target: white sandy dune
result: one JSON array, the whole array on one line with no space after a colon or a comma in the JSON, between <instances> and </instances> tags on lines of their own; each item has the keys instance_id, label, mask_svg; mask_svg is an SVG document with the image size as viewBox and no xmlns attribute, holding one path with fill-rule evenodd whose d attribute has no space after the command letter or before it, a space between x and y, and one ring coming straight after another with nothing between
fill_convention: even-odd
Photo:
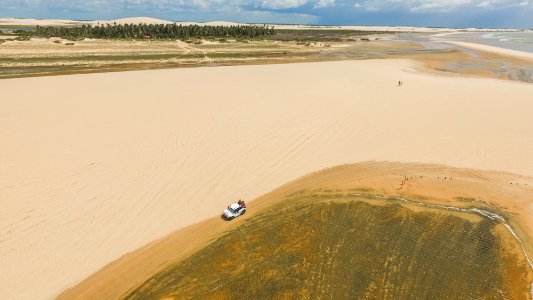
<instances>
[{"instance_id":1,"label":"white sandy dune","mask_svg":"<svg viewBox=\"0 0 533 300\"><path fill-rule=\"evenodd\" d=\"M107 20L100 20L84 21L60 19L42 19L20 18L0 18L0 26L66 26L90 24L94 25L109 24L162 24L171 24L173 23L185 25L200 25L223 26L227 26L250 25L248 24L223 21L201 22L174 22L166 20L148 17L131 17L127 18ZM300 26L295 26L296 30Z\"/></svg>"},{"instance_id":2,"label":"white sandy dune","mask_svg":"<svg viewBox=\"0 0 533 300\"><path fill-rule=\"evenodd\" d=\"M59 26L76 25L80 25L84 22L62 19L43 19L21 18L0 18L0 25L3 26Z\"/></svg>"},{"instance_id":3,"label":"white sandy dune","mask_svg":"<svg viewBox=\"0 0 533 300\"><path fill-rule=\"evenodd\" d=\"M126 18L110 20L79 21L77 20L55 19L42 19L20 18L0 18L0 25L5 26L67 26L89 24L97 25L98 24L111 24L115 23L120 24L169 24L173 23L173 22L165 20L147 17L132 17L130 18Z\"/></svg>"},{"instance_id":4,"label":"white sandy dune","mask_svg":"<svg viewBox=\"0 0 533 300\"><path fill-rule=\"evenodd\" d=\"M125 18L110 20L100 20L90 21L90 23L95 24L114 24L112 23L121 24L154 24L172 24L173 22L165 20L147 17L131 17L129 18Z\"/></svg>"},{"instance_id":5,"label":"white sandy dune","mask_svg":"<svg viewBox=\"0 0 533 300\"><path fill-rule=\"evenodd\" d=\"M392 60L361 61L161 70L0 80L0 267L0 299L37 299L50 298L121 256L177 229L218 214L227 203L238 198L252 199L302 175L334 165L370 160L414 161L448 164L452 166L502 170L533 176L533 85L485 79L438 77L415 73L410 61ZM397 86L398 79L404 82L402 87Z\"/></svg>"}]
</instances>

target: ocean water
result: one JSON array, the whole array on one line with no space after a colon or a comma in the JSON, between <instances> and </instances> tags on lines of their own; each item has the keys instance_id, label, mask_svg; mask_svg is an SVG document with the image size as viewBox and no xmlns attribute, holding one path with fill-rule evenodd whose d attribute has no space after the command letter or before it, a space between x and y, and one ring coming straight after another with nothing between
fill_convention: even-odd
<instances>
[{"instance_id":1,"label":"ocean water","mask_svg":"<svg viewBox=\"0 0 533 300\"><path fill-rule=\"evenodd\" d=\"M499 47L509 49L533 53L533 31L518 31L516 32L462 32L451 34L441 37L441 39L466 42L476 43Z\"/></svg>"}]
</instances>

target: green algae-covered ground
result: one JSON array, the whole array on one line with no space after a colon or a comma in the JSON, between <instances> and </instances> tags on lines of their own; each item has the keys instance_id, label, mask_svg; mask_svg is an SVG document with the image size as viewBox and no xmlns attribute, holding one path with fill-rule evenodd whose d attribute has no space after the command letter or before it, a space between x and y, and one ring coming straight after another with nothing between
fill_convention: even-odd
<instances>
[{"instance_id":1,"label":"green algae-covered ground","mask_svg":"<svg viewBox=\"0 0 533 300\"><path fill-rule=\"evenodd\" d=\"M528 288L525 269L523 258L514 256L506 251L504 238L494 232L499 223L484 217L438 209L413 208L399 203L351 198L319 199L300 198L287 201L243 222L238 228L226 234L202 250L151 278L129 295L127 299L184 299L235 298L256 299L272 298L297 299L468 299L512 299L521 297Z\"/></svg>"}]
</instances>

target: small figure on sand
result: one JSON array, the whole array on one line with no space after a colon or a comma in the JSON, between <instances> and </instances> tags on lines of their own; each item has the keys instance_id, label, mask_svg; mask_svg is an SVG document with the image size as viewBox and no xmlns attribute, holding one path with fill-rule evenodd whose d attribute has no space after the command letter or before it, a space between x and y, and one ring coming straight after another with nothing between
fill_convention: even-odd
<instances>
[{"instance_id":1,"label":"small figure on sand","mask_svg":"<svg viewBox=\"0 0 533 300\"><path fill-rule=\"evenodd\" d=\"M398 86L402 86L403 82L402 81L398 81Z\"/></svg>"}]
</instances>

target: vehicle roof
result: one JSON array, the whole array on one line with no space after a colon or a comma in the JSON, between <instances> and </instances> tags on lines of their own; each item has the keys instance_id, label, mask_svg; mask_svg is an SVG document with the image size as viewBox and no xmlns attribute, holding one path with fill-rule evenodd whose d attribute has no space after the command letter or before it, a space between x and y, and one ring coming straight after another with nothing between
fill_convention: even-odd
<instances>
[{"instance_id":1,"label":"vehicle roof","mask_svg":"<svg viewBox=\"0 0 533 300\"><path fill-rule=\"evenodd\" d=\"M234 209L234 210L239 208L241 206L237 203L233 203L229 206L233 209Z\"/></svg>"}]
</instances>

